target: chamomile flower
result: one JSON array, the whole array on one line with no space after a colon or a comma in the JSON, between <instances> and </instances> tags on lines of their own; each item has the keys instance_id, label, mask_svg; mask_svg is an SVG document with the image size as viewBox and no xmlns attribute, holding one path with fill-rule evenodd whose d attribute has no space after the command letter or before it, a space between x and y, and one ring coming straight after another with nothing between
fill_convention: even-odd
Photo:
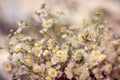
<instances>
[{"instance_id":1,"label":"chamomile flower","mask_svg":"<svg viewBox=\"0 0 120 80\"><path fill-rule=\"evenodd\" d=\"M57 71L57 77L61 77L62 76L62 72L61 71Z\"/></svg>"},{"instance_id":2,"label":"chamomile flower","mask_svg":"<svg viewBox=\"0 0 120 80\"><path fill-rule=\"evenodd\" d=\"M6 71L10 71L11 69L12 68L10 63L6 63L4 64L4 68Z\"/></svg>"},{"instance_id":3,"label":"chamomile flower","mask_svg":"<svg viewBox=\"0 0 120 80\"><path fill-rule=\"evenodd\" d=\"M57 71L55 69L51 68L48 70L48 75L52 77L57 77Z\"/></svg>"},{"instance_id":4,"label":"chamomile flower","mask_svg":"<svg viewBox=\"0 0 120 80\"><path fill-rule=\"evenodd\" d=\"M47 80L51 80L53 79L49 76L48 76L44 79Z\"/></svg>"},{"instance_id":5,"label":"chamomile flower","mask_svg":"<svg viewBox=\"0 0 120 80\"><path fill-rule=\"evenodd\" d=\"M107 64L106 66L105 64L105 68L106 72L109 72L107 73L111 72L112 68L112 65L111 64Z\"/></svg>"},{"instance_id":6,"label":"chamomile flower","mask_svg":"<svg viewBox=\"0 0 120 80\"><path fill-rule=\"evenodd\" d=\"M59 57L61 57L63 55L63 51L59 50L59 52L58 50L56 55Z\"/></svg>"},{"instance_id":7,"label":"chamomile flower","mask_svg":"<svg viewBox=\"0 0 120 80\"><path fill-rule=\"evenodd\" d=\"M67 57L61 57L60 60L61 62L65 62L67 59Z\"/></svg>"},{"instance_id":8,"label":"chamomile flower","mask_svg":"<svg viewBox=\"0 0 120 80\"><path fill-rule=\"evenodd\" d=\"M66 27L61 27L60 31L63 32L67 31L66 30Z\"/></svg>"},{"instance_id":9,"label":"chamomile flower","mask_svg":"<svg viewBox=\"0 0 120 80\"><path fill-rule=\"evenodd\" d=\"M72 62L71 61L68 65L69 68L73 68L74 67L74 63Z\"/></svg>"},{"instance_id":10,"label":"chamomile flower","mask_svg":"<svg viewBox=\"0 0 120 80\"><path fill-rule=\"evenodd\" d=\"M98 57L100 54L100 52L98 51L92 51L92 55L95 57Z\"/></svg>"},{"instance_id":11,"label":"chamomile flower","mask_svg":"<svg viewBox=\"0 0 120 80\"><path fill-rule=\"evenodd\" d=\"M51 49L53 48L54 43L53 39L49 39L47 42L48 47Z\"/></svg>"},{"instance_id":12,"label":"chamomile flower","mask_svg":"<svg viewBox=\"0 0 120 80\"><path fill-rule=\"evenodd\" d=\"M67 71L65 72L68 79L72 79L73 77L73 73L71 71Z\"/></svg>"},{"instance_id":13,"label":"chamomile flower","mask_svg":"<svg viewBox=\"0 0 120 80\"><path fill-rule=\"evenodd\" d=\"M58 63L59 62L59 58L54 56L54 57L51 58L51 63L54 65Z\"/></svg>"},{"instance_id":14,"label":"chamomile flower","mask_svg":"<svg viewBox=\"0 0 120 80\"><path fill-rule=\"evenodd\" d=\"M48 61L46 63L46 68L50 68L52 65L52 63Z\"/></svg>"},{"instance_id":15,"label":"chamomile flower","mask_svg":"<svg viewBox=\"0 0 120 80\"><path fill-rule=\"evenodd\" d=\"M90 36L94 36L95 35L94 31L90 31L89 34Z\"/></svg>"},{"instance_id":16,"label":"chamomile flower","mask_svg":"<svg viewBox=\"0 0 120 80\"><path fill-rule=\"evenodd\" d=\"M53 24L57 22L56 19L52 18L48 20L49 22L49 23Z\"/></svg>"},{"instance_id":17,"label":"chamomile flower","mask_svg":"<svg viewBox=\"0 0 120 80\"><path fill-rule=\"evenodd\" d=\"M38 56L41 56L42 53L42 49L37 47L35 47L34 50L34 54Z\"/></svg>"},{"instance_id":18,"label":"chamomile flower","mask_svg":"<svg viewBox=\"0 0 120 80\"><path fill-rule=\"evenodd\" d=\"M50 22L45 20L44 22L43 20L43 27L48 28L50 28L52 25Z\"/></svg>"},{"instance_id":19,"label":"chamomile flower","mask_svg":"<svg viewBox=\"0 0 120 80\"><path fill-rule=\"evenodd\" d=\"M21 46L20 45L16 45L15 47L15 51L18 52L21 50Z\"/></svg>"},{"instance_id":20,"label":"chamomile flower","mask_svg":"<svg viewBox=\"0 0 120 80\"><path fill-rule=\"evenodd\" d=\"M48 50L46 50L43 52L43 56L45 56L50 54Z\"/></svg>"},{"instance_id":21,"label":"chamomile flower","mask_svg":"<svg viewBox=\"0 0 120 80\"><path fill-rule=\"evenodd\" d=\"M41 71L41 66L38 65L38 64L34 64L36 65L33 65L33 71L37 73Z\"/></svg>"},{"instance_id":22,"label":"chamomile flower","mask_svg":"<svg viewBox=\"0 0 120 80\"><path fill-rule=\"evenodd\" d=\"M103 54L101 54L98 59L100 60L98 61L103 61L107 56Z\"/></svg>"},{"instance_id":23,"label":"chamomile flower","mask_svg":"<svg viewBox=\"0 0 120 80\"><path fill-rule=\"evenodd\" d=\"M33 64L33 58L30 56L25 59L25 60L28 65L32 66Z\"/></svg>"},{"instance_id":24,"label":"chamomile flower","mask_svg":"<svg viewBox=\"0 0 120 80\"><path fill-rule=\"evenodd\" d=\"M35 46L40 48L42 45L40 42L37 42L36 41Z\"/></svg>"},{"instance_id":25,"label":"chamomile flower","mask_svg":"<svg viewBox=\"0 0 120 80\"><path fill-rule=\"evenodd\" d=\"M79 33L78 35L78 39L81 39L79 40L83 39L83 35Z\"/></svg>"},{"instance_id":26,"label":"chamomile flower","mask_svg":"<svg viewBox=\"0 0 120 80\"><path fill-rule=\"evenodd\" d=\"M54 47L53 48L53 52L55 52L59 50L59 48L60 47L56 46Z\"/></svg>"}]
</instances>

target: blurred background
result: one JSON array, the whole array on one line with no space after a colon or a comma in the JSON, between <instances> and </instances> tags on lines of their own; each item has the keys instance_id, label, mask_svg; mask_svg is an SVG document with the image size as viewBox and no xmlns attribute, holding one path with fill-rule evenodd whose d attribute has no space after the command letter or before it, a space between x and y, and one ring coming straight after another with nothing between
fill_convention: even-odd
<instances>
[{"instance_id":1,"label":"blurred background","mask_svg":"<svg viewBox=\"0 0 120 80\"><path fill-rule=\"evenodd\" d=\"M20 20L34 21L38 21L38 17L37 19L35 15L34 14L34 10L35 12L38 8L39 9L41 3L46 3L48 8L49 8L53 11L55 11L62 10L65 14L64 18L63 16L63 21L64 23L68 23L72 24L77 25L81 24L82 20L86 18L90 15L97 11L102 10L105 14L107 18L109 23L113 28L116 35L119 35L120 33L120 0L0 0L0 46L5 47L7 46L8 41L7 36L9 33L10 29L16 29L18 28L17 21ZM5 61L6 61L9 54L8 52L4 50L0 50L0 80L6 80L8 79L6 74L2 66L4 62Z\"/></svg>"}]
</instances>

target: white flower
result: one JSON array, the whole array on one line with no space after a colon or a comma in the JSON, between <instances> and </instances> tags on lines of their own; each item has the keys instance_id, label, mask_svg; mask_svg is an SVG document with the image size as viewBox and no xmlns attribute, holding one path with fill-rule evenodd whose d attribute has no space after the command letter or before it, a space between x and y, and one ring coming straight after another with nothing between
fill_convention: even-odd
<instances>
[{"instance_id":1,"label":"white flower","mask_svg":"<svg viewBox=\"0 0 120 80\"><path fill-rule=\"evenodd\" d=\"M103 61L107 56L103 54L101 54L98 59L100 60L98 61Z\"/></svg>"},{"instance_id":2,"label":"white flower","mask_svg":"<svg viewBox=\"0 0 120 80\"><path fill-rule=\"evenodd\" d=\"M58 51L59 47L57 46L56 45L53 49L53 53L54 52Z\"/></svg>"},{"instance_id":3,"label":"white flower","mask_svg":"<svg viewBox=\"0 0 120 80\"><path fill-rule=\"evenodd\" d=\"M81 39L79 40L83 39L83 35L79 33L78 35L78 39Z\"/></svg>"},{"instance_id":4,"label":"white flower","mask_svg":"<svg viewBox=\"0 0 120 80\"><path fill-rule=\"evenodd\" d=\"M36 64L34 65L33 66L33 71L38 73L39 72L41 71L41 66L40 66Z\"/></svg>"},{"instance_id":5,"label":"white flower","mask_svg":"<svg viewBox=\"0 0 120 80\"><path fill-rule=\"evenodd\" d=\"M71 71L67 71L65 72L66 74L68 79L72 79L73 77L73 73Z\"/></svg>"},{"instance_id":6,"label":"white flower","mask_svg":"<svg viewBox=\"0 0 120 80\"><path fill-rule=\"evenodd\" d=\"M59 58L54 56L54 57L51 58L51 63L54 65L58 63L59 62Z\"/></svg>"},{"instance_id":7,"label":"white flower","mask_svg":"<svg viewBox=\"0 0 120 80\"><path fill-rule=\"evenodd\" d=\"M11 69L12 68L10 63L4 63L4 67L6 71L10 71Z\"/></svg>"},{"instance_id":8,"label":"white flower","mask_svg":"<svg viewBox=\"0 0 120 80\"><path fill-rule=\"evenodd\" d=\"M47 80L51 80L53 79L49 76L48 76L44 79Z\"/></svg>"},{"instance_id":9,"label":"white flower","mask_svg":"<svg viewBox=\"0 0 120 80\"><path fill-rule=\"evenodd\" d=\"M40 57L42 53L42 49L37 47L35 47L34 50L35 56L36 54L39 58Z\"/></svg>"},{"instance_id":10,"label":"white flower","mask_svg":"<svg viewBox=\"0 0 120 80\"><path fill-rule=\"evenodd\" d=\"M28 56L25 60L28 65L31 66L33 65L33 58L30 56Z\"/></svg>"},{"instance_id":11,"label":"white flower","mask_svg":"<svg viewBox=\"0 0 120 80\"><path fill-rule=\"evenodd\" d=\"M53 24L57 22L54 18L52 18L48 20L51 24Z\"/></svg>"},{"instance_id":12,"label":"white flower","mask_svg":"<svg viewBox=\"0 0 120 80\"><path fill-rule=\"evenodd\" d=\"M99 51L94 51L96 50L92 51L92 52L93 57L97 57L101 54L100 53Z\"/></svg>"},{"instance_id":13,"label":"white flower","mask_svg":"<svg viewBox=\"0 0 120 80\"><path fill-rule=\"evenodd\" d=\"M74 67L74 63L72 62L71 61L68 65L69 68L73 68Z\"/></svg>"},{"instance_id":14,"label":"white flower","mask_svg":"<svg viewBox=\"0 0 120 80\"><path fill-rule=\"evenodd\" d=\"M43 56L49 55L49 51L47 50L46 49L43 53Z\"/></svg>"},{"instance_id":15,"label":"white flower","mask_svg":"<svg viewBox=\"0 0 120 80\"><path fill-rule=\"evenodd\" d=\"M43 21L43 27L48 28L52 26L52 24L48 21Z\"/></svg>"},{"instance_id":16,"label":"white flower","mask_svg":"<svg viewBox=\"0 0 120 80\"><path fill-rule=\"evenodd\" d=\"M57 77L57 71L55 69L51 68L48 70L48 75L52 77Z\"/></svg>"},{"instance_id":17,"label":"white flower","mask_svg":"<svg viewBox=\"0 0 120 80\"><path fill-rule=\"evenodd\" d=\"M112 65L111 64L107 64L106 66L105 64L105 71L109 73L109 71L110 73L112 69Z\"/></svg>"},{"instance_id":18,"label":"white flower","mask_svg":"<svg viewBox=\"0 0 120 80\"><path fill-rule=\"evenodd\" d=\"M40 42L37 42L36 41L35 46L40 48L42 45Z\"/></svg>"},{"instance_id":19,"label":"white flower","mask_svg":"<svg viewBox=\"0 0 120 80\"><path fill-rule=\"evenodd\" d=\"M20 45L16 45L15 47L15 51L18 52L21 50L21 46Z\"/></svg>"}]
</instances>

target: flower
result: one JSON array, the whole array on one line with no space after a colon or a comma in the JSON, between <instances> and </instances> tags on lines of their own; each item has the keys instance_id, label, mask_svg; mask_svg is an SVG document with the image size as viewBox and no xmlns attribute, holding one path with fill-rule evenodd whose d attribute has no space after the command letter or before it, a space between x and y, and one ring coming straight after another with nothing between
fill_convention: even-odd
<instances>
[{"instance_id":1,"label":"flower","mask_svg":"<svg viewBox=\"0 0 120 80\"><path fill-rule=\"evenodd\" d=\"M83 35L82 34L78 34L78 39L82 39L83 37Z\"/></svg>"},{"instance_id":2,"label":"flower","mask_svg":"<svg viewBox=\"0 0 120 80\"><path fill-rule=\"evenodd\" d=\"M98 51L92 51L92 55L95 57L98 57L100 54L100 52Z\"/></svg>"},{"instance_id":3,"label":"flower","mask_svg":"<svg viewBox=\"0 0 120 80\"><path fill-rule=\"evenodd\" d=\"M33 71L37 73L41 71L41 66L40 66L37 64L36 63L33 67Z\"/></svg>"},{"instance_id":4,"label":"flower","mask_svg":"<svg viewBox=\"0 0 120 80\"><path fill-rule=\"evenodd\" d=\"M32 66L33 64L33 58L30 56L25 59L25 60L28 65Z\"/></svg>"},{"instance_id":5,"label":"flower","mask_svg":"<svg viewBox=\"0 0 120 80\"><path fill-rule=\"evenodd\" d=\"M5 62L4 67L6 71L10 71L11 69L11 64L10 63L6 63Z\"/></svg>"},{"instance_id":6,"label":"flower","mask_svg":"<svg viewBox=\"0 0 120 80\"><path fill-rule=\"evenodd\" d=\"M59 47L57 46L56 45L53 49L53 53L54 52L58 51Z\"/></svg>"},{"instance_id":7,"label":"flower","mask_svg":"<svg viewBox=\"0 0 120 80\"><path fill-rule=\"evenodd\" d=\"M59 62L59 58L55 56L51 58L51 63L54 65L58 63Z\"/></svg>"},{"instance_id":8,"label":"flower","mask_svg":"<svg viewBox=\"0 0 120 80\"><path fill-rule=\"evenodd\" d=\"M53 24L57 22L54 18L52 18L48 20L51 24Z\"/></svg>"},{"instance_id":9,"label":"flower","mask_svg":"<svg viewBox=\"0 0 120 80\"><path fill-rule=\"evenodd\" d=\"M40 56L41 56L42 52L42 49L41 48L35 47L34 50L35 55Z\"/></svg>"},{"instance_id":10,"label":"flower","mask_svg":"<svg viewBox=\"0 0 120 80\"><path fill-rule=\"evenodd\" d=\"M42 44L40 42L36 42L35 45L35 46L40 48Z\"/></svg>"},{"instance_id":11,"label":"flower","mask_svg":"<svg viewBox=\"0 0 120 80\"><path fill-rule=\"evenodd\" d=\"M43 53L43 56L49 55L49 51L47 50L46 49Z\"/></svg>"},{"instance_id":12,"label":"flower","mask_svg":"<svg viewBox=\"0 0 120 80\"><path fill-rule=\"evenodd\" d=\"M92 31L90 32L89 33L90 36L94 36L96 34Z\"/></svg>"},{"instance_id":13,"label":"flower","mask_svg":"<svg viewBox=\"0 0 120 80\"><path fill-rule=\"evenodd\" d=\"M55 69L51 68L48 70L48 75L52 77L57 77L57 71Z\"/></svg>"},{"instance_id":14,"label":"flower","mask_svg":"<svg viewBox=\"0 0 120 80\"><path fill-rule=\"evenodd\" d=\"M47 80L52 80L52 78L48 76L44 79Z\"/></svg>"},{"instance_id":15,"label":"flower","mask_svg":"<svg viewBox=\"0 0 120 80\"><path fill-rule=\"evenodd\" d=\"M21 46L20 45L16 45L15 47L15 51L18 52L21 50Z\"/></svg>"},{"instance_id":16,"label":"flower","mask_svg":"<svg viewBox=\"0 0 120 80\"><path fill-rule=\"evenodd\" d=\"M109 72L107 73L111 72L112 68L112 65L111 64L107 64L106 66L105 64L105 68L106 72Z\"/></svg>"},{"instance_id":17,"label":"flower","mask_svg":"<svg viewBox=\"0 0 120 80\"><path fill-rule=\"evenodd\" d=\"M73 77L73 73L70 71L66 71L66 75L68 79L72 79Z\"/></svg>"},{"instance_id":18,"label":"flower","mask_svg":"<svg viewBox=\"0 0 120 80\"><path fill-rule=\"evenodd\" d=\"M102 53L99 57L99 61L103 61L107 56L103 54Z\"/></svg>"},{"instance_id":19,"label":"flower","mask_svg":"<svg viewBox=\"0 0 120 80\"><path fill-rule=\"evenodd\" d=\"M50 28L52 26L51 22L47 21L44 21L43 23L43 27L48 28Z\"/></svg>"}]
</instances>

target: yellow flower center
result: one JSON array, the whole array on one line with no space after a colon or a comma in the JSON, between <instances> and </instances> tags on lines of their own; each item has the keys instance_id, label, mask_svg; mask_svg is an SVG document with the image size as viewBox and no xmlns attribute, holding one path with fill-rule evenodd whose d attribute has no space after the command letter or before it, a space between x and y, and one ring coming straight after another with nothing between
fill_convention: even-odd
<instances>
[{"instance_id":1,"label":"yellow flower center","mask_svg":"<svg viewBox=\"0 0 120 80\"><path fill-rule=\"evenodd\" d=\"M10 68L10 65L9 64L5 64L5 68L8 69Z\"/></svg>"}]
</instances>

